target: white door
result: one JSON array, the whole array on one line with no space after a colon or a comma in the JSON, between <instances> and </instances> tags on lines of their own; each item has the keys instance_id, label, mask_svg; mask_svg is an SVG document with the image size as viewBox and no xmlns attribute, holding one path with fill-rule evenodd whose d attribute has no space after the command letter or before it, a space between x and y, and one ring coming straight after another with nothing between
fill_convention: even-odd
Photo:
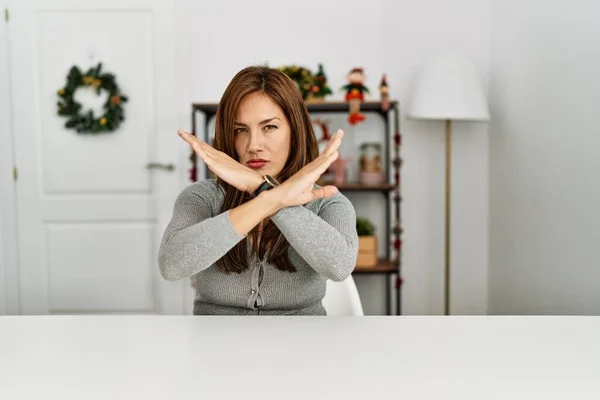
<instances>
[{"instance_id":1,"label":"white door","mask_svg":"<svg viewBox=\"0 0 600 400\"><path fill-rule=\"evenodd\" d=\"M21 314L106 313L156 313L181 314L185 312L183 300L190 282L169 282L161 279L156 263L159 240L171 215L173 203L180 190L181 174L185 172L178 166L173 170L147 167L153 163L160 165L176 164L177 152L181 142L176 134L174 33L174 0L118 0L86 1L64 0L19 0L10 2L10 40L14 125L15 157L18 170L17 190L18 234ZM57 115L57 91L64 86L71 66L76 65L84 72L102 62L102 71L115 74L117 83L129 100L125 103L125 121L117 131L95 135L78 133L64 127L65 119ZM106 95L80 89L74 97L86 108L101 112Z\"/></svg>"}]
</instances>

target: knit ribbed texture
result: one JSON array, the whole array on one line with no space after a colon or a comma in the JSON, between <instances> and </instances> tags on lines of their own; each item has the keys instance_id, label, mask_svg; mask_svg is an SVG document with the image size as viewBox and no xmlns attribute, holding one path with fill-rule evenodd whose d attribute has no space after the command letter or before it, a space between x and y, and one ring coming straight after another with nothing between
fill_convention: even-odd
<instances>
[{"instance_id":1,"label":"knit ribbed texture","mask_svg":"<svg viewBox=\"0 0 600 400\"><path fill-rule=\"evenodd\" d=\"M358 250L358 238L356 228L356 215L352 203L340 193L325 199L318 199L304 205L285 208L270 218L290 243L288 255L298 272L291 273L279 270L264 260L258 260L248 244L248 253L250 268L243 272L227 274L220 271L215 263L246 236L236 233L229 218L229 211L219 212L225 195L215 180L206 180L189 185L178 197L174 205L173 216L164 234L158 254L158 262L161 274L165 279L176 280L192 277L196 290L194 305L194 315L326 315L322 305L327 279L341 281L348 277L354 269Z\"/></svg>"}]
</instances>

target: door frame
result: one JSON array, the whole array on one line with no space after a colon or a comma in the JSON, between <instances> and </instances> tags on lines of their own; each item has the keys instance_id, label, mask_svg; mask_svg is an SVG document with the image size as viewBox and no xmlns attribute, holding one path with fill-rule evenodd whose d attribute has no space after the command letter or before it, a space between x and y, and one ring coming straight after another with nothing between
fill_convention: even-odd
<instances>
[{"instance_id":1,"label":"door frame","mask_svg":"<svg viewBox=\"0 0 600 400\"><path fill-rule=\"evenodd\" d=\"M13 177L14 157L14 142L12 124L13 120L12 109L12 100L10 62L10 55L9 22L5 21L3 16L5 7L10 10L10 2L6 0L0 0L0 7L2 14L0 22L2 26L0 37L0 53L4 53L0 59L0 87L8 87L7 91L0 92L0 103L5 104L6 109L3 113L9 118L0 123L0 247L0 292L4 293L4 297L0 296L0 315L15 315L20 313L19 300L19 291L17 237L17 217L15 181Z\"/></svg>"}]
</instances>

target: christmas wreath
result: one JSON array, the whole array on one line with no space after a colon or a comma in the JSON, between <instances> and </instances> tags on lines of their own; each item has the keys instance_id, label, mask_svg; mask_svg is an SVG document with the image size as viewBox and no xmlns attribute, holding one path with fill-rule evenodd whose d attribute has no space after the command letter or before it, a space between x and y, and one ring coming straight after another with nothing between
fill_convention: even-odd
<instances>
[{"instance_id":1,"label":"christmas wreath","mask_svg":"<svg viewBox=\"0 0 600 400\"><path fill-rule=\"evenodd\" d=\"M101 72L102 63L99 63L96 67L92 67L88 71L84 73L76 66L71 67L64 87L58 90L59 100L57 104L58 108L58 115L69 118L65 124L65 128L73 128L79 133L90 133L94 134L106 132L111 132L117 129L122 121L124 121L124 110L122 104L128 100L120 91L113 74ZM93 110L82 111L82 105L74 99L74 93L81 87L94 89L98 95L103 89L109 93L106 101L103 106L104 110L103 114L98 117L95 116Z\"/></svg>"}]
</instances>

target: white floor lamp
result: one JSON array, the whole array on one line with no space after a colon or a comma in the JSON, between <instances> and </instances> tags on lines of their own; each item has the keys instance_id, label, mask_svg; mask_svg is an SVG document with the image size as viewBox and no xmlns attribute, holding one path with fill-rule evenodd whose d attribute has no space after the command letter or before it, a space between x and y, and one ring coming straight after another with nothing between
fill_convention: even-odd
<instances>
[{"instance_id":1,"label":"white floor lamp","mask_svg":"<svg viewBox=\"0 0 600 400\"><path fill-rule=\"evenodd\" d=\"M450 237L451 233L450 224L451 164L451 124L452 120L469 121L488 121L490 117L481 77L473 63L466 58L454 55L443 55L429 58L424 64L417 79L407 115L410 119L445 120L446 137L445 170L445 241L444 245L445 275L445 286L444 309L445 315L450 315Z\"/></svg>"}]
</instances>

